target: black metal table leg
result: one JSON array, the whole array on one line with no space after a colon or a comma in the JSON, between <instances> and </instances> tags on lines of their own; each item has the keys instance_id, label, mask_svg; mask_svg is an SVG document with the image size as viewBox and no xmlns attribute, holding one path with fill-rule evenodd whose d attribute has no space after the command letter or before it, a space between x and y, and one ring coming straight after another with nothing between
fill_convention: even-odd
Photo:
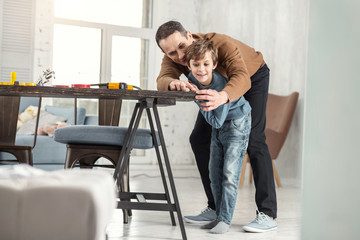
<instances>
[{"instance_id":1,"label":"black metal table leg","mask_svg":"<svg viewBox=\"0 0 360 240\"><path fill-rule=\"evenodd\" d=\"M154 104L153 108L155 120L157 127L163 152L165 164L167 169L168 175L169 180L173 196L175 202L175 206L177 214L182 236L184 240L187 239L186 235L185 228L181 213L180 206L177 195L174 181L170 165L170 163L167 152L164 138L162 130L159 116L156 104Z\"/></svg>"},{"instance_id":2,"label":"black metal table leg","mask_svg":"<svg viewBox=\"0 0 360 240\"><path fill-rule=\"evenodd\" d=\"M169 193L168 187L165 175L161 157L158 145L157 144L157 139L155 130L152 118L150 109L148 108L146 109L150 126L151 131L153 138L155 149L157 157L161 175L162 180L167 200L168 203L171 204L171 199ZM176 226L176 222L175 221L173 211L170 211L170 215L173 227L174 226Z\"/></svg>"},{"instance_id":3,"label":"black metal table leg","mask_svg":"<svg viewBox=\"0 0 360 240\"><path fill-rule=\"evenodd\" d=\"M119 192L119 196L120 202L118 202L118 208L127 209L152 210L165 211L169 211L171 219L173 225L176 225L173 212L177 212L180 227L183 240L187 239L176 190L174 181L166 148L165 142L155 101L153 98L147 98L136 104L129 126L129 128L124 140L123 147L120 154L119 160L114 173L114 178L119 186L126 168L129 164L129 158L136 132L139 126L139 123L144 109L146 109L153 138L164 188L165 194L153 193L123 192ZM175 203L171 203L170 193L168 188L161 156L157 142L155 127L152 118L151 107L153 110L155 121L163 154L165 164L173 197ZM137 199L141 196L142 201L138 202L125 201L121 201L121 199ZM146 202L146 199L167 201L168 203Z\"/></svg>"}]
</instances>

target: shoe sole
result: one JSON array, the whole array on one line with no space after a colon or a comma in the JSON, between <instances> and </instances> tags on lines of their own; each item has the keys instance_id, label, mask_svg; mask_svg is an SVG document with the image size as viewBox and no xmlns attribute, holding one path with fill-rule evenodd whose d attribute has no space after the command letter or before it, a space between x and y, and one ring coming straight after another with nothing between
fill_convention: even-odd
<instances>
[{"instance_id":1,"label":"shoe sole","mask_svg":"<svg viewBox=\"0 0 360 240\"><path fill-rule=\"evenodd\" d=\"M257 233L261 233L271 231L277 229L277 227L275 227L268 229L262 229L254 228L246 226L245 227L244 225L243 230L247 232Z\"/></svg>"},{"instance_id":2,"label":"shoe sole","mask_svg":"<svg viewBox=\"0 0 360 240\"><path fill-rule=\"evenodd\" d=\"M213 220L202 221L198 221L186 218L187 217L183 217L184 221L188 223L196 224L200 225L203 224L207 224L213 221Z\"/></svg>"}]
</instances>

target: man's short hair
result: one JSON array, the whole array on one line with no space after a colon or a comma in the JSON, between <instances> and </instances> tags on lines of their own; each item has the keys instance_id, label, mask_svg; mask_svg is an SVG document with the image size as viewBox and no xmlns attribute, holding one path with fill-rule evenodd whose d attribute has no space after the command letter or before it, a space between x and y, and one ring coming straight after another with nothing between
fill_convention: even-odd
<instances>
[{"instance_id":1,"label":"man's short hair","mask_svg":"<svg viewBox=\"0 0 360 240\"><path fill-rule=\"evenodd\" d=\"M217 48L213 45L211 41L204 39L199 39L193 43L187 48L186 55L186 60L188 65L190 65L190 60L194 60L196 61L204 58L206 52L210 52L213 62L215 65L218 61L218 52Z\"/></svg>"},{"instance_id":2,"label":"man's short hair","mask_svg":"<svg viewBox=\"0 0 360 240\"><path fill-rule=\"evenodd\" d=\"M187 38L187 32L180 22L174 21L168 21L160 26L157 31L155 36L157 44L161 48L159 44L159 41L165 39L176 31L180 32L180 34Z\"/></svg>"}]
</instances>

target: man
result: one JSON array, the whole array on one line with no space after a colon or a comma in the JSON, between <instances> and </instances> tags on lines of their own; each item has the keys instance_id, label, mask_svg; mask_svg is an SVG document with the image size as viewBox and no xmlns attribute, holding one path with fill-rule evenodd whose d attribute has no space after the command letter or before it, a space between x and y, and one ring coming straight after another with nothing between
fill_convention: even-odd
<instances>
[{"instance_id":1,"label":"man","mask_svg":"<svg viewBox=\"0 0 360 240\"><path fill-rule=\"evenodd\" d=\"M252 108L252 126L247 150L250 158L256 190L255 198L258 209L255 220L242 228L246 231L255 232L263 232L276 229L277 206L272 161L265 140L265 122L269 80L269 70L263 59L262 54L243 43L228 36L216 33L200 34L192 34L183 27L179 22L169 21L159 27L156 34L156 40L158 45L165 54L161 66L161 70L157 79L157 90L196 91L189 82L178 80L181 74L189 75L185 54L188 47L195 41L199 39L206 39L212 42L218 50L218 64L215 70L230 80L221 92L213 90L198 90L196 99L201 101L201 110L210 111L221 105L226 104L244 96ZM194 153L206 195L208 199L208 207L198 215L184 217L187 222L201 224L208 223L216 218L214 199L211 190L209 176L209 159L211 135L211 126L206 122L201 113L199 113L193 130L190 137L191 146Z\"/></svg>"}]
</instances>

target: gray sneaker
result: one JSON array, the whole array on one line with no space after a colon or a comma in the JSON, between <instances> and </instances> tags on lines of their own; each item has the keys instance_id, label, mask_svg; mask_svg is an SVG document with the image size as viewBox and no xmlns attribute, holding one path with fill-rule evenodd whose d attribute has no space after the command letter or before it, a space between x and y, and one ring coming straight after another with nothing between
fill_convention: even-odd
<instances>
[{"instance_id":1,"label":"gray sneaker","mask_svg":"<svg viewBox=\"0 0 360 240\"><path fill-rule=\"evenodd\" d=\"M267 215L262 212L259 212L257 209L256 214L257 215L254 221L243 227L243 230L249 232L260 233L269 231L277 229L277 224L275 218L274 220L272 219Z\"/></svg>"},{"instance_id":2,"label":"gray sneaker","mask_svg":"<svg viewBox=\"0 0 360 240\"><path fill-rule=\"evenodd\" d=\"M203 210L202 210L200 214L195 216L184 216L184 220L189 223L198 224L205 224L209 223L214 220L215 220L217 216L216 215L216 211L208 207Z\"/></svg>"}]
</instances>

